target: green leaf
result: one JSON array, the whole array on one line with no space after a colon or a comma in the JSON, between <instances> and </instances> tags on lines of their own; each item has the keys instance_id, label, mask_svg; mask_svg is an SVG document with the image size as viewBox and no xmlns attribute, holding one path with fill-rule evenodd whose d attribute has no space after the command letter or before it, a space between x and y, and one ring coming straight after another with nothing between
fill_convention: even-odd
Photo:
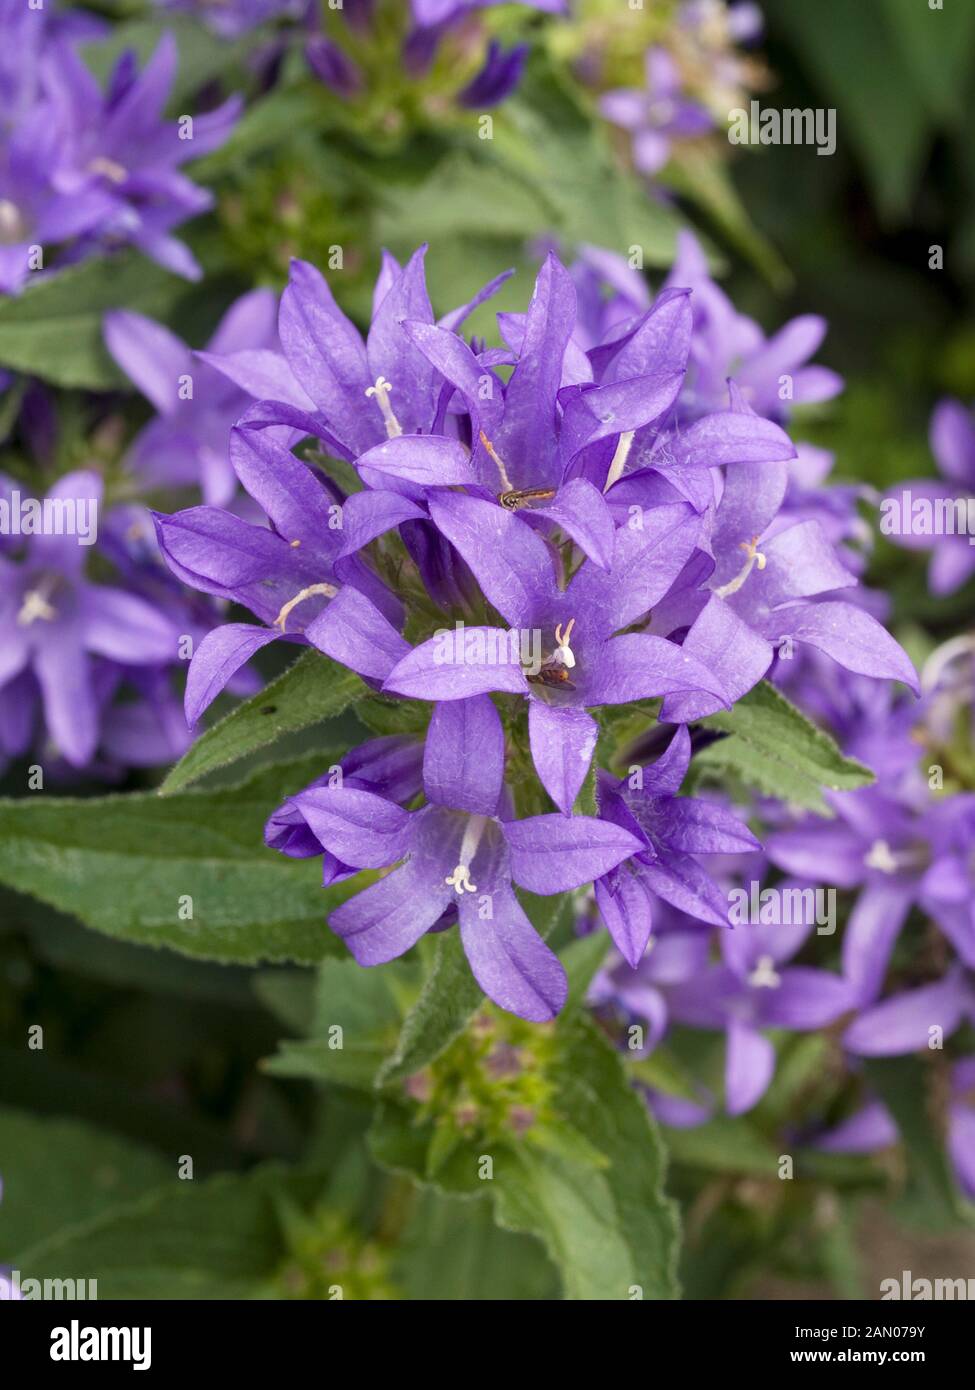
<instances>
[{"instance_id":1,"label":"green leaf","mask_svg":"<svg viewBox=\"0 0 975 1390\"><path fill-rule=\"evenodd\" d=\"M871 784L874 779L872 772L858 761L844 756L832 738L812 723L768 682L763 680L729 711L721 711L702 720L704 727L730 735L703 748L694 758L695 770L715 769L736 774L748 785L791 804L829 814L820 789L847 790Z\"/></svg>"},{"instance_id":2,"label":"green leaf","mask_svg":"<svg viewBox=\"0 0 975 1390\"><path fill-rule=\"evenodd\" d=\"M61 270L49 279L27 285L20 296L0 301L0 364L66 387L103 390L129 384L105 349L102 328L105 312L122 307L171 323L187 299L199 293L180 279L135 254L123 253Z\"/></svg>"},{"instance_id":3,"label":"green leaf","mask_svg":"<svg viewBox=\"0 0 975 1390\"><path fill-rule=\"evenodd\" d=\"M534 1300L557 1297L556 1273L536 1240L502 1230L494 1224L488 1202L466 1202L443 1197L429 1189L420 1194L399 1243L393 1272L395 1281L410 1300L483 1301Z\"/></svg>"},{"instance_id":4,"label":"green leaf","mask_svg":"<svg viewBox=\"0 0 975 1390\"><path fill-rule=\"evenodd\" d=\"M0 882L80 918L88 927L131 942L167 947L195 957L249 964L265 959L312 962L343 949L325 926L328 912L363 885L359 879L323 889L318 861L296 861L261 847L263 824L273 808L308 782L322 760L316 757L261 771L242 784L213 791L195 791L163 799L149 792L84 799L36 796L0 801Z\"/></svg>"},{"instance_id":5,"label":"green leaf","mask_svg":"<svg viewBox=\"0 0 975 1390\"><path fill-rule=\"evenodd\" d=\"M769 17L789 34L797 56L812 75L819 95L836 109L837 136L841 149L848 139L865 170L881 213L887 217L903 217L909 210L912 195L932 132L932 122L918 91L914 64L905 60L904 45L887 22L889 7L887 0L819 0L815 7L788 0L769 0ZM939 23L944 15L927 12L931 23ZM819 159L812 148L807 150L811 161Z\"/></svg>"},{"instance_id":6,"label":"green leaf","mask_svg":"<svg viewBox=\"0 0 975 1390\"><path fill-rule=\"evenodd\" d=\"M451 930L440 935L435 942L432 967L415 1005L406 1016L396 1047L376 1077L377 1085L387 1086L405 1078L437 1057L462 1030L483 999L483 995L472 974L462 947L459 931Z\"/></svg>"},{"instance_id":7,"label":"green leaf","mask_svg":"<svg viewBox=\"0 0 975 1390\"><path fill-rule=\"evenodd\" d=\"M201 735L167 776L160 788L160 795L169 796L219 768L235 763L284 737L339 714L367 689L355 673L315 651L306 651L288 670Z\"/></svg>"},{"instance_id":8,"label":"green leaf","mask_svg":"<svg viewBox=\"0 0 975 1390\"><path fill-rule=\"evenodd\" d=\"M907 1204L915 1216L933 1229L945 1231L957 1225L962 1205L946 1154L944 1143L929 1104L932 1088L931 1066L915 1055L878 1059L869 1059L863 1063L868 1085L890 1110L900 1134L907 1160L910 1185ZM941 1061L937 1053L931 1058Z\"/></svg>"},{"instance_id":9,"label":"green leaf","mask_svg":"<svg viewBox=\"0 0 975 1390\"><path fill-rule=\"evenodd\" d=\"M263 1068L268 1074L331 1082L371 1091L378 1068L396 1041L401 1015L391 988L391 971L378 969L364 969L351 959L324 961L319 969L310 1039L282 1041L279 1053L264 1062Z\"/></svg>"},{"instance_id":10,"label":"green leaf","mask_svg":"<svg viewBox=\"0 0 975 1390\"><path fill-rule=\"evenodd\" d=\"M673 1164L714 1172L773 1177L778 1175L778 1155L756 1129L743 1119L719 1116L705 1124L694 1128L668 1130L667 1144Z\"/></svg>"},{"instance_id":11,"label":"green leaf","mask_svg":"<svg viewBox=\"0 0 975 1390\"><path fill-rule=\"evenodd\" d=\"M0 1205L0 1265L17 1265L16 1254L70 1226L97 1216L175 1178L176 1166L149 1149L73 1120L45 1119L5 1107L0 1108L1 1155L3 1199ZM81 1277L88 1266L83 1263L74 1269L62 1268L61 1274Z\"/></svg>"},{"instance_id":12,"label":"green leaf","mask_svg":"<svg viewBox=\"0 0 975 1390\"><path fill-rule=\"evenodd\" d=\"M204 1181L180 1181L174 1169L168 1186L77 1226L68 1226L49 1238L16 1252L15 1263L29 1277L44 1278L76 1270L97 1281L99 1299L242 1298L258 1296L280 1267L287 1250L277 1205L282 1198L306 1205L322 1189L323 1175L291 1173L271 1164L243 1176L226 1174Z\"/></svg>"},{"instance_id":13,"label":"green leaf","mask_svg":"<svg viewBox=\"0 0 975 1390\"><path fill-rule=\"evenodd\" d=\"M663 1192L664 1146L645 1102L629 1087L619 1055L588 1018L577 1016L565 1024L567 1047L559 1065L559 1110L608 1162L603 1171L520 1145L510 1162L498 1165L493 1183L499 1222L507 1228L529 1232L541 1238L562 1275L566 1298L587 1300L670 1299L678 1296L676 1273L678 1230L676 1209Z\"/></svg>"}]
</instances>

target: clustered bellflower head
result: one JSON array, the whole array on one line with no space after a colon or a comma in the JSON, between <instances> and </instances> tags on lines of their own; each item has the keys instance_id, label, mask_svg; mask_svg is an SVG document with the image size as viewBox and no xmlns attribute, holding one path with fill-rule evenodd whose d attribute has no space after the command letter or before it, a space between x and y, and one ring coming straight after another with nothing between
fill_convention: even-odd
<instances>
[{"instance_id":1,"label":"clustered bellflower head","mask_svg":"<svg viewBox=\"0 0 975 1390\"><path fill-rule=\"evenodd\" d=\"M215 605L179 585L161 561L149 512L137 503L102 508L104 485L99 474L84 469L60 477L44 499L27 498L24 485L0 474L0 510L21 520L3 530L0 561L0 764L38 749L61 776L88 770L110 780L126 768L161 766L182 755L190 743L178 687L187 648L203 640L217 617ZM238 694L254 690L253 677L242 671L234 682Z\"/></svg>"},{"instance_id":2,"label":"clustered bellflower head","mask_svg":"<svg viewBox=\"0 0 975 1390\"><path fill-rule=\"evenodd\" d=\"M77 28L61 26L45 31L44 42L30 70L36 79L21 88L16 118L0 134L0 293L17 294L32 273L49 271L51 254L57 247L59 265L130 244L174 273L197 280L201 272L189 249L171 233L174 227L212 206L212 195L180 172L180 166L217 148L226 140L241 109L235 97L211 112L168 121L162 115L176 74L177 54L174 39L166 34L140 74L134 52L119 56L103 91L76 51ZM26 10L32 24L39 12Z\"/></svg>"},{"instance_id":3,"label":"clustered bellflower head","mask_svg":"<svg viewBox=\"0 0 975 1390\"><path fill-rule=\"evenodd\" d=\"M262 526L213 505L155 517L160 546L175 575L190 586L243 606L258 620L219 626L198 645L187 678L186 711L193 723L252 654L275 639L312 647L351 669L385 700L417 702L416 733L401 745L354 750L338 783L323 777L271 816L267 843L288 854L322 853L326 884L363 872L367 886L331 915L330 924L364 965L380 964L456 921L475 976L493 1000L529 1019L551 1018L565 997L561 967L528 921L513 886L548 896L595 884L599 909L625 959L639 967L658 902L708 929L727 921L724 899L699 857L755 853L757 841L723 804L678 796L691 752L687 725L728 707L766 674L783 634L864 675L916 684L912 665L877 620L835 595L857 585L815 517L776 525L795 449L782 427L749 407L735 383L720 409L683 418L682 402L695 335L692 289L673 285L583 348L574 279L553 253L545 259L525 313L499 315L502 348L464 339L464 320L504 277L437 321L426 292L422 247L404 267L385 254L365 339L340 310L325 279L309 264L295 261L277 318L281 348L206 354L206 362L255 399L231 433L230 455L237 477L268 519ZM643 710L671 731L664 754L621 780L609 773L614 715Z\"/></svg>"}]
</instances>

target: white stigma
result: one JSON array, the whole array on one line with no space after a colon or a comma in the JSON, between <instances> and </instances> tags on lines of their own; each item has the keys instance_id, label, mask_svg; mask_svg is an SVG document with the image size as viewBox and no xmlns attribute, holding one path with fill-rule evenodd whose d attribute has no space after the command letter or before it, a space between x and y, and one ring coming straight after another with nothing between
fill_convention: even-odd
<instances>
[{"instance_id":1,"label":"white stigma","mask_svg":"<svg viewBox=\"0 0 975 1390\"><path fill-rule=\"evenodd\" d=\"M781 984L781 978L774 968L774 958L769 955L762 955L758 960L754 969L748 978L748 983L754 987L763 988L775 988Z\"/></svg>"},{"instance_id":2,"label":"white stigma","mask_svg":"<svg viewBox=\"0 0 975 1390\"><path fill-rule=\"evenodd\" d=\"M572 617L567 624L563 635L561 623L555 628L556 648L553 659L560 661L564 666L570 669L576 666L576 660L569 643L570 636L576 620Z\"/></svg>"},{"instance_id":3,"label":"white stigma","mask_svg":"<svg viewBox=\"0 0 975 1390\"><path fill-rule=\"evenodd\" d=\"M461 895L465 892L475 893L478 886L470 880L470 866L483 834L488 818L482 815L471 815L466 826L459 851L459 861L451 873L444 880L445 884L454 887L457 893Z\"/></svg>"},{"instance_id":4,"label":"white stigma","mask_svg":"<svg viewBox=\"0 0 975 1390\"><path fill-rule=\"evenodd\" d=\"M888 874L895 873L899 867L897 858L886 841L882 839L877 839L863 859L866 866Z\"/></svg>"},{"instance_id":5,"label":"white stigma","mask_svg":"<svg viewBox=\"0 0 975 1390\"><path fill-rule=\"evenodd\" d=\"M329 598L334 597L338 592L337 586L327 583L321 583L306 587L284 604L271 626L279 626L284 633L288 616L295 607L307 598L316 595L323 595Z\"/></svg>"},{"instance_id":6,"label":"white stigma","mask_svg":"<svg viewBox=\"0 0 975 1390\"><path fill-rule=\"evenodd\" d=\"M26 233L26 229L22 215L16 204L7 199L0 198L0 244L13 244L22 239Z\"/></svg>"},{"instance_id":7,"label":"white stigma","mask_svg":"<svg viewBox=\"0 0 975 1390\"><path fill-rule=\"evenodd\" d=\"M18 625L27 626L39 619L46 621L53 621L57 616L57 611L49 602L42 590L30 590L25 593L23 603L16 620Z\"/></svg>"},{"instance_id":8,"label":"white stigma","mask_svg":"<svg viewBox=\"0 0 975 1390\"><path fill-rule=\"evenodd\" d=\"M126 168L116 161L104 156L97 156L89 162L87 168L90 173L103 176L113 183L119 184L125 181L129 175Z\"/></svg>"},{"instance_id":9,"label":"white stigma","mask_svg":"<svg viewBox=\"0 0 975 1390\"><path fill-rule=\"evenodd\" d=\"M757 549L758 537L754 537L748 542L740 542L739 547L746 552L746 562L738 574L730 581L714 591L718 597L725 598L739 591L756 565L761 570L766 569L767 557Z\"/></svg>"},{"instance_id":10,"label":"white stigma","mask_svg":"<svg viewBox=\"0 0 975 1390\"><path fill-rule=\"evenodd\" d=\"M365 394L368 399L374 397L383 417L386 429L387 437L391 439L403 435L403 430L389 402L389 394L394 387L381 374L373 385L365 390Z\"/></svg>"}]
</instances>

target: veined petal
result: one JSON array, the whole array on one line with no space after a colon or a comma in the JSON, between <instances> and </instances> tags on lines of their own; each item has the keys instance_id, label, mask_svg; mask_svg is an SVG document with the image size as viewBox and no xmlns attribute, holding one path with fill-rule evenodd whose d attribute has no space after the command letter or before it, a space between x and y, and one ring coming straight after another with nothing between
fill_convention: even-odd
<instances>
[{"instance_id":1,"label":"veined petal","mask_svg":"<svg viewBox=\"0 0 975 1390\"><path fill-rule=\"evenodd\" d=\"M643 847L641 841L627 831L608 822L587 816L568 817L558 814L549 814L506 823L504 830L511 854L511 872L514 880L529 891L544 895L570 890L600 877Z\"/></svg>"},{"instance_id":2,"label":"veined petal","mask_svg":"<svg viewBox=\"0 0 975 1390\"><path fill-rule=\"evenodd\" d=\"M571 815L573 805L590 767L598 736L598 725L583 708L571 706L551 706L539 699L532 699L529 706L529 735L533 761L540 780L554 802L565 815Z\"/></svg>"},{"instance_id":3,"label":"veined petal","mask_svg":"<svg viewBox=\"0 0 975 1390\"><path fill-rule=\"evenodd\" d=\"M409 697L430 700L458 700L493 691L527 694L529 689L511 633L500 628L473 626L457 630L447 629L405 654L386 677L383 689Z\"/></svg>"},{"instance_id":4,"label":"veined petal","mask_svg":"<svg viewBox=\"0 0 975 1390\"><path fill-rule=\"evenodd\" d=\"M426 736L423 766L424 790L429 801L474 814L492 816L496 814L503 784L505 755L504 734L500 717L488 695L479 695L470 698L437 703Z\"/></svg>"},{"instance_id":5,"label":"veined petal","mask_svg":"<svg viewBox=\"0 0 975 1390\"><path fill-rule=\"evenodd\" d=\"M491 916L482 917L478 902L465 897L459 904L460 929L464 950L474 975L485 994L503 1009L534 1022L545 1022L554 1018L563 1006L567 993L567 979L561 963L537 933L510 888L502 887L491 893Z\"/></svg>"}]
</instances>

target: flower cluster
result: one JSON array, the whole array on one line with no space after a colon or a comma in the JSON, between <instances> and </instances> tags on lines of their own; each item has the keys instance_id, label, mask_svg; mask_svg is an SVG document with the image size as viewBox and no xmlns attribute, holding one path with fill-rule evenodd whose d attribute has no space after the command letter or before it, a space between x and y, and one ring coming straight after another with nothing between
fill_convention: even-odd
<instances>
[{"instance_id":1,"label":"flower cluster","mask_svg":"<svg viewBox=\"0 0 975 1390\"><path fill-rule=\"evenodd\" d=\"M88 769L110 778L123 768L160 766L183 754L190 740L181 711L177 680L195 643L203 639L217 617L217 607L176 583L161 562L148 511L139 504L119 503L102 510L104 479L93 470L78 470L62 476L43 499L27 496L23 483L0 474L0 652L0 763L36 750L58 771ZM239 694L254 688L252 679L242 672L235 684Z\"/></svg>"},{"instance_id":2,"label":"flower cluster","mask_svg":"<svg viewBox=\"0 0 975 1390\"><path fill-rule=\"evenodd\" d=\"M216 148L226 140L240 112L240 101L233 97L211 112L168 121L162 117L176 75L177 51L172 36L165 36L140 73L135 53L127 51L118 58L103 89L77 52L78 41L97 36L98 26L50 17L47 9L10 4L0 14L5 51L18 59L0 72L4 100L0 122L0 294L18 294L30 276L64 265L129 244L180 276L198 280L201 270L187 246L171 234L176 226L211 207L212 197L180 171L183 164Z\"/></svg>"},{"instance_id":3,"label":"flower cluster","mask_svg":"<svg viewBox=\"0 0 975 1390\"><path fill-rule=\"evenodd\" d=\"M514 887L543 896L564 895L594 881L599 912L625 960L640 963L658 900L704 924L726 922L725 896L699 857L757 851L752 833L719 803L679 797L691 751L690 724L731 706L770 671L781 643L822 653L850 672L917 685L911 661L875 618L845 596L857 583L817 516L802 514L800 486L790 495L789 463L798 453L780 423L757 412L765 372L798 370L815 344L807 332L763 345L750 336L753 371L717 408L705 410L694 364L705 359L711 318L695 314L698 289L669 282L651 303L595 331L590 305L580 323L575 277L550 253L524 314L500 314L501 349L463 338L465 318L500 282L436 321L425 287L422 247L404 267L385 256L366 339L339 309L325 280L309 263L295 262L278 311L279 347L206 354L206 363L255 400L231 431L230 456L238 480L266 518L266 525L212 504L155 517L160 546L175 576L194 588L245 607L258 621L220 625L198 645L189 671L185 709L192 724L255 651L276 640L312 647L356 672L383 700L418 701L414 733L355 749L339 769L292 798L268 822L268 842L288 855L322 854L326 884L364 874L364 888L331 914L330 924L365 966L398 957L424 934L457 924L475 978L494 1002L531 1020L551 1019L566 998L564 969L534 928ZM620 719L654 710L669 735L658 759L613 776Z\"/></svg>"},{"instance_id":4,"label":"flower cluster","mask_svg":"<svg viewBox=\"0 0 975 1390\"><path fill-rule=\"evenodd\" d=\"M648 46L643 56L643 80L641 86L613 87L603 92L598 103L607 120L630 134L632 162L640 173L653 178L663 169L680 143L713 133L741 99L741 94L760 79L760 70L737 50L736 45L753 43L762 34L763 22L759 7L748 0L726 5L725 0L684 0L678 7L675 23Z\"/></svg>"}]
</instances>

